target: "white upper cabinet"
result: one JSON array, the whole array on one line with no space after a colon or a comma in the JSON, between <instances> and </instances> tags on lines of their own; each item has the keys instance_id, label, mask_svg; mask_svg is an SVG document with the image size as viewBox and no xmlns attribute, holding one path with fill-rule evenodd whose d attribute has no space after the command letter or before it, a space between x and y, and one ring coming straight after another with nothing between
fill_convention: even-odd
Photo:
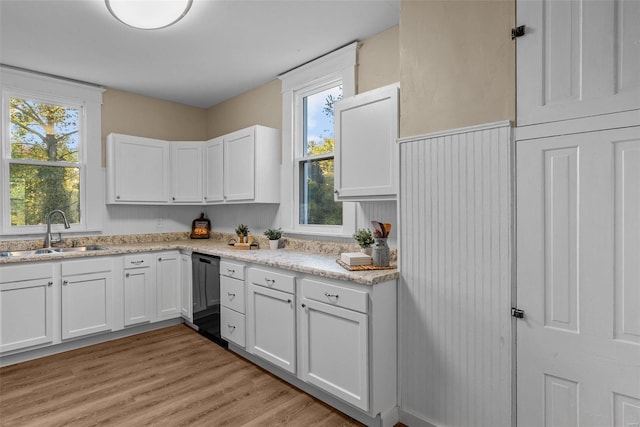
<instances>
[{"instance_id":1,"label":"white upper cabinet","mask_svg":"<svg viewBox=\"0 0 640 427\"><path fill-rule=\"evenodd\" d=\"M279 130L260 126L253 126L248 128L231 133L224 136L224 202L252 203L280 203L280 177L281 139Z\"/></svg>"},{"instance_id":2,"label":"white upper cabinet","mask_svg":"<svg viewBox=\"0 0 640 427\"><path fill-rule=\"evenodd\" d=\"M255 132L254 128L249 128L229 134L224 137L224 181L224 191L225 199L229 201L238 201L253 200L255 193Z\"/></svg>"},{"instance_id":3,"label":"white upper cabinet","mask_svg":"<svg viewBox=\"0 0 640 427\"><path fill-rule=\"evenodd\" d=\"M116 134L110 134L107 138L107 203L160 204L169 202L169 180L170 152L168 142L147 138Z\"/></svg>"},{"instance_id":4,"label":"white upper cabinet","mask_svg":"<svg viewBox=\"0 0 640 427\"><path fill-rule=\"evenodd\" d=\"M205 160L204 171L205 175L204 184L204 199L205 203L218 203L224 201L224 194L223 183L224 175L223 168L224 164L223 149L224 138L218 137L206 142L204 148L204 156Z\"/></svg>"},{"instance_id":5,"label":"white upper cabinet","mask_svg":"<svg viewBox=\"0 0 640 427\"><path fill-rule=\"evenodd\" d=\"M174 203L178 204L259 203L280 203L280 179L281 139L279 130L260 126L254 126L203 142L171 142L111 133L107 138L107 203L152 204Z\"/></svg>"},{"instance_id":6,"label":"white upper cabinet","mask_svg":"<svg viewBox=\"0 0 640 427\"><path fill-rule=\"evenodd\" d=\"M640 8L640 1L527 0L517 2L517 23L526 27L526 34L517 39L517 125L522 126L626 111L640 108Z\"/></svg>"},{"instance_id":7,"label":"white upper cabinet","mask_svg":"<svg viewBox=\"0 0 640 427\"><path fill-rule=\"evenodd\" d=\"M171 203L199 203L203 201L203 142L170 142L171 160L171 167L170 171L171 179Z\"/></svg>"},{"instance_id":8,"label":"white upper cabinet","mask_svg":"<svg viewBox=\"0 0 640 427\"><path fill-rule=\"evenodd\" d=\"M393 84L341 100L335 104L335 194L337 200L374 200L395 199L397 194L397 146L396 141L399 135L398 84Z\"/></svg>"}]
</instances>

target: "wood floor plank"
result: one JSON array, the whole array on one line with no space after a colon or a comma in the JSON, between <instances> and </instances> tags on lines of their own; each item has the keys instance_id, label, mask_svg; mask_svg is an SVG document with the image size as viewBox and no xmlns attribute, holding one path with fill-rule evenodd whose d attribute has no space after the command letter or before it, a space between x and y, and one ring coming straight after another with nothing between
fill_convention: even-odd
<instances>
[{"instance_id":1,"label":"wood floor plank","mask_svg":"<svg viewBox=\"0 0 640 427\"><path fill-rule=\"evenodd\" d=\"M315 399L235 354L216 345L184 325L174 326L6 367L0 369L0 426L48 426L82 427L93 426L304 426L362 426L358 422Z\"/></svg>"}]
</instances>

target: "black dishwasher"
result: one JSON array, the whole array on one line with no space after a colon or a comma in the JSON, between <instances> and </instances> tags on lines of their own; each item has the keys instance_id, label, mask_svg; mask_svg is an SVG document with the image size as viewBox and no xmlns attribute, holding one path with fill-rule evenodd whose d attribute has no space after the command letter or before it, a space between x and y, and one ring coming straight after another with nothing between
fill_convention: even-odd
<instances>
[{"instance_id":1,"label":"black dishwasher","mask_svg":"<svg viewBox=\"0 0 640 427\"><path fill-rule=\"evenodd\" d=\"M198 332L209 339L226 348L228 347L228 343L221 337L220 330L220 258L195 252L192 253L193 275L193 323L198 327Z\"/></svg>"}]
</instances>

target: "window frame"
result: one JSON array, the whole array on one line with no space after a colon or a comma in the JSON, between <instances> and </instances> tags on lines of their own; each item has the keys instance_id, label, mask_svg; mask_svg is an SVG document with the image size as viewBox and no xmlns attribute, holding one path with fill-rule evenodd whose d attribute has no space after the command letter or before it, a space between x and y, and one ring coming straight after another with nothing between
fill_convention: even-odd
<instances>
[{"instance_id":1,"label":"window frame","mask_svg":"<svg viewBox=\"0 0 640 427\"><path fill-rule=\"evenodd\" d=\"M65 230L61 224L52 224L52 231L69 233L78 232L101 231L104 206L104 181L101 162L101 118L102 88L4 67L0 67L1 87L1 105L0 174L2 181L0 188L0 235L11 236L44 234L47 225L11 226L11 217L9 169L11 164L41 165L59 167L75 167L79 168L80 188L80 223L71 224L71 230ZM52 162L24 159L12 159L10 141L10 111L9 98L19 98L76 108L79 110L79 124L78 163L64 162Z\"/></svg>"},{"instance_id":2,"label":"window frame","mask_svg":"<svg viewBox=\"0 0 640 427\"><path fill-rule=\"evenodd\" d=\"M304 156L303 149L304 119L302 106L304 97L341 84L343 99L356 94L356 59L358 42L355 42L311 62L279 76L282 83L283 105L283 142L282 195L292 195L281 200L280 219L287 233L346 237L350 237L355 230L356 220L356 204L351 202L343 202L343 217L341 226L310 224L300 224L300 166L301 162L326 158L333 158L335 163L335 152L313 156Z\"/></svg>"}]
</instances>

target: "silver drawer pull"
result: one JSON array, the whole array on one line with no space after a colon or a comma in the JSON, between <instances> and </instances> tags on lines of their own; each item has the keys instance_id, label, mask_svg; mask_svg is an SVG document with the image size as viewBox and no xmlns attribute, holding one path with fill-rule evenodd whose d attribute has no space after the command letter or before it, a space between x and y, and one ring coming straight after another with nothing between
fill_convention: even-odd
<instances>
[{"instance_id":1,"label":"silver drawer pull","mask_svg":"<svg viewBox=\"0 0 640 427\"><path fill-rule=\"evenodd\" d=\"M235 269L233 269L227 268L227 273L233 275L235 273Z\"/></svg>"},{"instance_id":2,"label":"silver drawer pull","mask_svg":"<svg viewBox=\"0 0 640 427\"><path fill-rule=\"evenodd\" d=\"M53 285L53 281L49 281L47 284L48 287L49 285L49 287Z\"/></svg>"},{"instance_id":3,"label":"silver drawer pull","mask_svg":"<svg viewBox=\"0 0 640 427\"><path fill-rule=\"evenodd\" d=\"M228 295L230 299L233 299L236 295L237 294L233 293L228 292Z\"/></svg>"},{"instance_id":4,"label":"silver drawer pull","mask_svg":"<svg viewBox=\"0 0 640 427\"><path fill-rule=\"evenodd\" d=\"M330 298L334 298L338 299L339 297L339 295L337 294L329 294L328 292L324 292L325 297Z\"/></svg>"},{"instance_id":5,"label":"silver drawer pull","mask_svg":"<svg viewBox=\"0 0 640 427\"><path fill-rule=\"evenodd\" d=\"M66 286L67 284L68 286L69 281L65 280L61 283Z\"/></svg>"},{"instance_id":6,"label":"silver drawer pull","mask_svg":"<svg viewBox=\"0 0 640 427\"><path fill-rule=\"evenodd\" d=\"M291 299L287 299L287 303L291 303L293 301Z\"/></svg>"},{"instance_id":7,"label":"silver drawer pull","mask_svg":"<svg viewBox=\"0 0 640 427\"><path fill-rule=\"evenodd\" d=\"M228 327L230 331L231 331L235 330L236 326L229 324L228 323Z\"/></svg>"},{"instance_id":8,"label":"silver drawer pull","mask_svg":"<svg viewBox=\"0 0 640 427\"><path fill-rule=\"evenodd\" d=\"M136 261L131 261L130 264L135 265L139 265L145 262L143 261L145 260L140 260Z\"/></svg>"},{"instance_id":9,"label":"silver drawer pull","mask_svg":"<svg viewBox=\"0 0 640 427\"><path fill-rule=\"evenodd\" d=\"M125 278L129 278L130 277L130 273L126 273L125 276Z\"/></svg>"},{"instance_id":10,"label":"silver drawer pull","mask_svg":"<svg viewBox=\"0 0 640 427\"><path fill-rule=\"evenodd\" d=\"M269 286L273 286L271 285L275 284L275 279L269 279L265 277L265 281Z\"/></svg>"}]
</instances>

